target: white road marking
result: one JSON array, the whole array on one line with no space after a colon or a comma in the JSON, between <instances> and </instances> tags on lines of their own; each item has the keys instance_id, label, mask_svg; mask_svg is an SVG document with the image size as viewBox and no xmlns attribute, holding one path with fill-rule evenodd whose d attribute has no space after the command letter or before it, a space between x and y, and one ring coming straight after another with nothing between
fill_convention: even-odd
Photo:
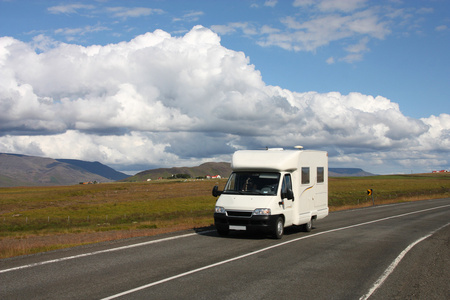
<instances>
[{"instance_id":1,"label":"white road marking","mask_svg":"<svg viewBox=\"0 0 450 300\"><path fill-rule=\"evenodd\" d=\"M287 241L258 250L216 263L199 268L157 281L132 289L107 297L106 297L101 300L108 300L117 298L126 295L163 283L179 278L195 273L215 267L231 262L247 257L275 248L299 241L304 239L311 238L317 236L334 232L348 229L362 226L387 220L401 217L419 213L442 208L450 206L450 205L443 205L445 206L436 207L413 212L406 213L361 223L339 228L334 229L305 236L300 237L292 240Z\"/></svg>"},{"instance_id":2,"label":"white road marking","mask_svg":"<svg viewBox=\"0 0 450 300\"><path fill-rule=\"evenodd\" d=\"M447 224L433 231L427 235L415 241L405 248L384 272L380 277L374 284L367 294L366 294L359 299L361 300L367 300L383 283L387 278L394 270L396 267L407 253L417 244L428 238L436 232L445 227L449 225L450 223L447 223Z\"/></svg>"},{"instance_id":3,"label":"white road marking","mask_svg":"<svg viewBox=\"0 0 450 300\"><path fill-rule=\"evenodd\" d=\"M51 260L30 264L3 270L0 270L0 274L8 272L27 268L54 263L84 257L105 253L111 252L128 249L162 242L187 237L199 234L197 233L189 233L191 234L186 234L178 236L170 237L146 242L135 244L114 248L86 253L62 258ZM206 231L201 233L206 233Z\"/></svg>"}]
</instances>

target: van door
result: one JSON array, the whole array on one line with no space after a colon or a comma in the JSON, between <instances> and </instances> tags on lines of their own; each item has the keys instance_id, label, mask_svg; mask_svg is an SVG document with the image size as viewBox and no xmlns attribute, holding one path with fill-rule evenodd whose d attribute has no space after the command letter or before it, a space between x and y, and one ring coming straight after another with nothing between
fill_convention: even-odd
<instances>
[{"instance_id":1,"label":"van door","mask_svg":"<svg viewBox=\"0 0 450 300\"><path fill-rule=\"evenodd\" d=\"M283 180L281 190L281 196L282 202L281 200L284 216L285 214L285 226L287 226L292 225L293 219L292 212L293 214L293 201L295 201L293 194L291 174L285 174L283 178Z\"/></svg>"}]
</instances>

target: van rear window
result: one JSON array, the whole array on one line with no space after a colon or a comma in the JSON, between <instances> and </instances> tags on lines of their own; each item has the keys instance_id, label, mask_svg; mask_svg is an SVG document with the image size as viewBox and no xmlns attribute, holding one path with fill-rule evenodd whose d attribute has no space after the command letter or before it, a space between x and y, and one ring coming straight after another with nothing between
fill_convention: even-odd
<instances>
[{"instance_id":1,"label":"van rear window","mask_svg":"<svg viewBox=\"0 0 450 300\"><path fill-rule=\"evenodd\" d=\"M324 181L324 167L317 167L317 183L323 183Z\"/></svg>"},{"instance_id":2,"label":"van rear window","mask_svg":"<svg viewBox=\"0 0 450 300\"><path fill-rule=\"evenodd\" d=\"M309 184L310 182L310 168L308 167L302 167L301 170L301 183L304 184Z\"/></svg>"}]
</instances>

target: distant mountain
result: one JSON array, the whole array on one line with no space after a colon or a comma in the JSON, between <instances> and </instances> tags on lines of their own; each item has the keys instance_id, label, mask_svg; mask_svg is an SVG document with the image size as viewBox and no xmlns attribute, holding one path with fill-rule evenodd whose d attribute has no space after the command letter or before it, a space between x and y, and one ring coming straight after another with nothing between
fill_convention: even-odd
<instances>
[{"instance_id":1,"label":"distant mountain","mask_svg":"<svg viewBox=\"0 0 450 300\"><path fill-rule=\"evenodd\" d=\"M56 159L57 161L69 164L75 167L78 167L82 169L90 172L104 177L108 179L116 181L129 177L129 175L117 171L109 167L98 162L91 162L79 160L71 159Z\"/></svg>"},{"instance_id":2,"label":"distant mountain","mask_svg":"<svg viewBox=\"0 0 450 300\"><path fill-rule=\"evenodd\" d=\"M232 172L230 163L224 162L217 163L209 162L196 167L183 167L165 168L153 169L140 172L135 175L122 180L131 182L138 181L145 181L148 179L154 180L160 178L167 178L173 175L180 174L188 174L192 178L219 175L223 178L229 176ZM358 168L329 168L329 177L351 177L370 176L375 175Z\"/></svg>"},{"instance_id":3,"label":"distant mountain","mask_svg":"<svg viewBox=\"0 0 450 300\"><path fill-rule=\"evenodd\" d=\"M56 159L15 154L0 153L0 187L70 185L82 182L91 182L95 181L99 182L124 181L130 182L137 181L145 181L149 179L167 178L173 175L180 174L186 174L193 178L200 177L220 175L222 177L228 177L231 172L231 168L230 163L224 162L215 163L213 162L205 163L196 167L182 167L166 168L147 170L130 177L109 167L98 162L93 162L71 159ZM329 168L329 177L341 177L368 176L375 175L358 168Z\"/></svg>"},{"instance_id":4,"label":"distant mountain","mask_svg":"<svg viewBox=\"0 0 450 300\"><path fill-rule=\"evenodd\" d=\"M77 184L81 182L109 182L128 177L128 175L118 172L98 162L89 162L74 160L57 160L49 158L12 154L0 153L0 187L27 186L39 186L68 185Z\"/></svg>"},{"instance_id":5,"label":"distant mountain","mask_svg":"<svg viewBox=\"0 0 450 300\"><path fill-rule=\"evenodd\" d=\"M329 177L357 177L370 176L374 176L375 174L370 173L363 170L359 168L329 168Z\"/></svg>"},{"instance_id":6,"label":"distant mountain","mask_svg":"<svg viewBox=\"0 0 450 300\"><path fill-rule=\"evenodd\" d=\"M173 175L180 174L187 174L193 178L200 177L204 177L208 175L212 176L219 175L222 177L227 177L230 175L231 171L230 163L224 162L214 163L216 162L208 162L196 167L183 167L165 168L153 169L140 172L133 176L127 178L121 181L145 181L148 179L154 180L160 178L167 178Z\"/></svg>"}]
</instances>

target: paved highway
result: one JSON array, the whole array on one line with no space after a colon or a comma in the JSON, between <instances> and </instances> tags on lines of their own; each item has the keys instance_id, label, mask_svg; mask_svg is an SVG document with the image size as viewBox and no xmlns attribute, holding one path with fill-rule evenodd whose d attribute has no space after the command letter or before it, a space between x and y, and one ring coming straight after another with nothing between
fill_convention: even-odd
<instances>
[{"instance_id":1,"label":"paved highway","mask_svg":"<svg viewBox=\"0 0 450 300\"><path fill-rule=\"evenodd\" d=\"M290 299L448 299L450 295L449 280L450 198L388 205L332 213L326 218L315 223L315 228L309 233L301 232L295 228L286 230L284 238L279 240L237 232L225 238L219 237L214 230L200 233L186 232L156 237L132 239L86 246L9 259L0 260L0 299L271 299L275 298Z\"/></svg>"}]
</instances>

